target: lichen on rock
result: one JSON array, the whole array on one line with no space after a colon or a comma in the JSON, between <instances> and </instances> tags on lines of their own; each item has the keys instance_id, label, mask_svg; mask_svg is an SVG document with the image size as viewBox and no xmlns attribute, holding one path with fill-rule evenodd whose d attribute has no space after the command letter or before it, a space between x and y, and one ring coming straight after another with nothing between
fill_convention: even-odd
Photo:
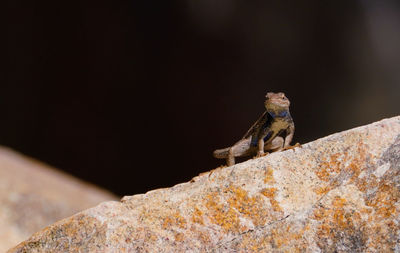
<instances>
[{"instance_id":1,"label":"lichen on rock","mask_svg":"<svg viewBox=\"0 0 400 253\"><path fill-rule=\"evenodd\" d=\"M41 252L47 250L61 252L81 251L92 252L308 252L400 252L400 214L400 116L329 136L304 145L300 148L277 153L197 176L191 182L180 184L170 188L151 191L145 194L124 197L121 202L106 202L58 222L35 234L29 239L8 252Z\"/></svg>"}]
</instances>

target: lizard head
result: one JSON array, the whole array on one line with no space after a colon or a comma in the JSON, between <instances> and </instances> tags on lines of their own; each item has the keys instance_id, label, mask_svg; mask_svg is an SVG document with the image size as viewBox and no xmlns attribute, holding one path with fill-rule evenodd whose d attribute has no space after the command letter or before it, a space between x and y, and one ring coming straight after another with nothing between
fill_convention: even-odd
<instances>
[{"instance_id":1,"label":"lizard head","mask_svg":"<svg viewBox=\"0 0 400 253\"><path fill-rule=\"evenodd\" d=\"M284 93L280 92L278 93L268 92L266 96L265 105L266 109L268 110L273 109L271 110L282 109L288 109L290 105L290 102L288 98L286 97Z\"/></svg>"}]
</instances>

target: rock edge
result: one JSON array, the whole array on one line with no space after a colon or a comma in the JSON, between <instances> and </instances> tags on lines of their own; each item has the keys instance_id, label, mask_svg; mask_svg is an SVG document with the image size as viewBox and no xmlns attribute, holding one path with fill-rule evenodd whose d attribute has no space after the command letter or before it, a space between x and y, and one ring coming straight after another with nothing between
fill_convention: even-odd
<instances>
[{"instance_id":1,"label":"rock edge","mask_svg":"<svg viewBox=\"0 0 400 253\"><path fill-rule=\"evenodd\" d=\"M328 136L306 144L299 148L273 154L229 167L217 169L194 178L189 182L124 198L119 202L106 202L56 223L37 233L8 252L40 252L47 251L68 252L73 251L96 252L266 252L274 251L337 252L384 252L391 251L400 252L399 204L400 194L400 117L394 117L371 124Z\"/></svg>"}]
</instances>

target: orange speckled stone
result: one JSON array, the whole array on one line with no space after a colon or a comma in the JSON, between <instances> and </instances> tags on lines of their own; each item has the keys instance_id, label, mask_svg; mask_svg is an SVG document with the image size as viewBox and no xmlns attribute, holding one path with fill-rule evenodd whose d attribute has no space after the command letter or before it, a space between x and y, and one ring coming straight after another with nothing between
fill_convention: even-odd
<instances>
[{"instance_id":1,"label":"orange speckled stone","mask_svg":"<svg viewBox=\"0 0 400 253\"><path fill-rule=\"evenodd\" d=\"M123 198L121 202L106 202L51 225L9 251L14 252L238 252L400 252L400 117L395 117L316 140L295 149L276 153L229 167L223 168L195 177L191 182L180 184L170 188L151 191L147 193Z\"/></svg>"}]
</instances>

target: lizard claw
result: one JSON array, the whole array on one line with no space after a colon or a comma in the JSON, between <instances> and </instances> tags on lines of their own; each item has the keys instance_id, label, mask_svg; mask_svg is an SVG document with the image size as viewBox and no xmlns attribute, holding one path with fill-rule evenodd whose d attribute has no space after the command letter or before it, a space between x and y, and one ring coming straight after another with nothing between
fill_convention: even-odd
<instances>
[{"instance_id":1,"label":"lizard claw","mask_svg":"<svg viewBox=\"0 0 400 253\"><path fill-rule=\"evenodd\" d=\"M289 146L283 149L282 151L293 149L297 147L301 148L302 147L300 143L296 143L295 145Z\"/></svg>"},{"instance_id":2,"label":"lizard claw","mask_svg":"<svg viewBox=\"0 0 400 253\"><path fill-rule=\"evenodd\" d=\"M265 153L256 153L258 154L254 157L259 158L265 156L269 154L268 152L263 152Z\"/></svg>"}]
</instances>

